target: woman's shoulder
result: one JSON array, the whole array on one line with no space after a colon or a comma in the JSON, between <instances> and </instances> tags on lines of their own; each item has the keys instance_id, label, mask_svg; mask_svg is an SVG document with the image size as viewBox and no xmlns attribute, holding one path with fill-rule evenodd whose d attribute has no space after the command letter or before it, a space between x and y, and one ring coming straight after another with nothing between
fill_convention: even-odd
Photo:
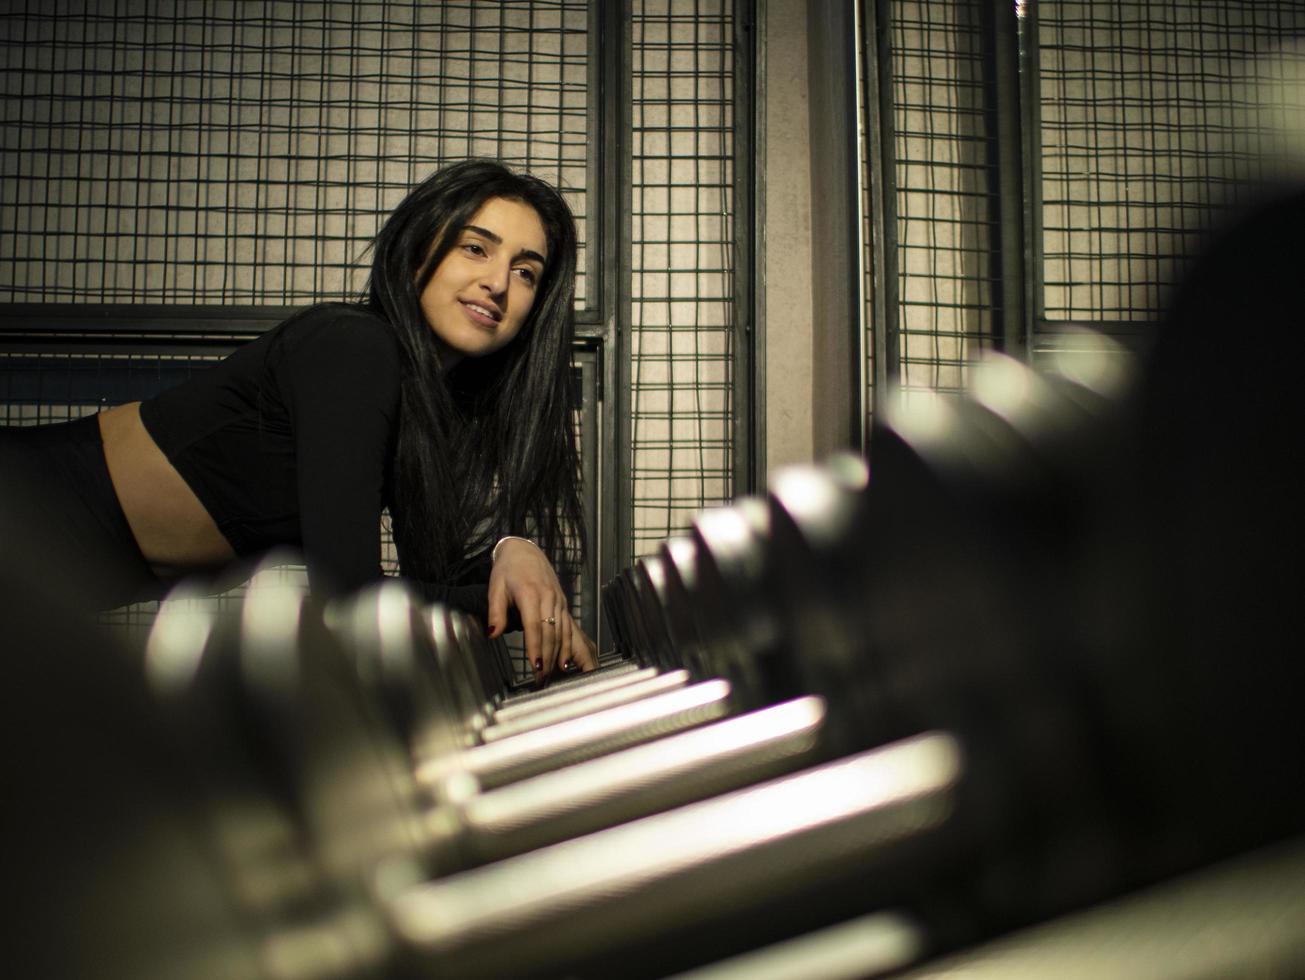
<instances>
[{"instance_id":1,"label":"woman's shoulder","mask_svg":"<svg viewBox=\"0 0 1305 980\"><path fill-rule=\"evenodd\" d=\"M384 338L392 344L397 344L394 332L385 318L368 307L352 303L336 302L317 304L297 312L281 324L277 329L301 342L319 337L358 337L366 339Z\"/></svg>"},{"instance_id":2,"label":"woman's shoulder","mask_svg":"<svg viewBox=\"0 0 1305 980\"><path fill-rule=\"evenodd\" d=\"M330 303L311 307L296 314L278 328L281 344L285 347L287 356L294 360L305 359L311 360L344 358L362 368L380 363L398 366L400 358L399 340L387 320L372 310L356 304Z\"/></svg>"}]
</instances>

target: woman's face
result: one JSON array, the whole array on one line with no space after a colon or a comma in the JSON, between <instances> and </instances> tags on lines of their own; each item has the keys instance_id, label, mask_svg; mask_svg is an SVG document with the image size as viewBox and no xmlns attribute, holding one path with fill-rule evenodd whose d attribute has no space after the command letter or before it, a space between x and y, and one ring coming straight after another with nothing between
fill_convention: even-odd
<instances>
[{"instance_id":1,"label":"woman's face","mask_svg":"<svg viewBox=\"0 0 1305 980\"><path fill-rule=\"evenodd\" d=\"M420 294L421 310L445 352L446 368L463 356L478 357L500 350L518 334L534 303L547 257L547 239L540 217L531 206L515 199L495 198L487 200L458 234L453 246L438 265Z\"/></svg>"}]
</instances>

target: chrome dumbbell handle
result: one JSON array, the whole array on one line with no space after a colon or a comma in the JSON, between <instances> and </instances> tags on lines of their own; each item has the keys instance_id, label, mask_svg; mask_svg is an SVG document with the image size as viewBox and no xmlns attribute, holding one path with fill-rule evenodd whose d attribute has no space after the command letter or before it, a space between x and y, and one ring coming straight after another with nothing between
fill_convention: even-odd
<instances>
[{"instance_id":1,"label":"chrome dumbbell handle","mask_svg":"<svg viewBox=\"0 0 1305 980\"><path fill-rule=\"evenodd\" d=\"M792 980L795 976L817 980L862 980L888 974L908 966L920 956L926 942L921 927L901 914L883 912L867 915L675 976L672 980Z\"/></svg>"},{"instance_id":2,"label":"chrome dumbbell handle","mask_svg":"<svg viewBox=\"0 0 1305 980\"><path fill-rule=\"evenodd\" d=\"M604 673L596 672L581 675L573 679L561 679L543 690L520 696L515 696L501 705L492 714L493 722L497 724L513 721L536 710L541 706L553 707L657 676L656 668L639 668L631 662L626 669Z\"/></svg>"},{"instance_id":3,"label":"chrome dumbbell handle","mask_svg":"<svg viewBox=\"0 0 1305 980\"><path fill-rule=\"evenodd\" d=\"M544 975L572 962L577 954L576 925L583 923L585 955L592 956L700 924L727 909L736 917L772 897L819 885L855 866L871 874L878 860L897 854L896 846L941 826L951 814L962 769L959 746L948 734L927 734L794 775L416 887L389 902L388 920L414 968L463 977L495 977L519 972L524 964Z\"/></svg>"},{"instance_id":4,"label":"chrome dumbbell handle","mask_svg":"<svg viewBox=\"0 0 1305 980\"><path fill-rule=\"evenodd\" d=\"M466 799L455 813L432 813L432 832L438 837L449 836L466 864L483 864L770 779L814 762L826 708L820 698L806 697L719 722L525 780Z\"/></svg>"},{"instance_id":5,"label":"chrome dumbbell handle","mask_svg":"<svg viewBox=\"0 0 1305 980\"><path fill-rule=\"evenodd\" d=\"M603 683L641 670L641 666L633 661L624 661L601 667L594 671L557 679L545 688L526 690L510 694L497 703L495 710L500 711L557 696L564 692L579 690L590 685Z\"/></svg>"},{"instance_id":6,"label":"chrome dumbbell handle","mask_svg":"<svg viewBox=\"0 0 1305 980\"><path fill-rule=\"evenodd\" d=\"M541 702L544 707L505 721L496 716L493 723L480 732L481 740L486 744L618 706L685 687L689 680L688 671L680 670L656 675L638 682L620 685L583 697L568 700L561 703Z\"/></svg>"},{"instance_id":7,"label":"chrome dumbbell handle","mask_svg":"<svg viewBox=\"0 0 1305 980\"><path fill-rule=\"evenodd\" d=\"M448 778L470 775L483 790L624 749L724 717L729 711L729 685L723 681L710 681L515 736L419 764L416 771L417 780L433 792L437 799L445 798L443 787Z\"/></svg>"}]
</instances>

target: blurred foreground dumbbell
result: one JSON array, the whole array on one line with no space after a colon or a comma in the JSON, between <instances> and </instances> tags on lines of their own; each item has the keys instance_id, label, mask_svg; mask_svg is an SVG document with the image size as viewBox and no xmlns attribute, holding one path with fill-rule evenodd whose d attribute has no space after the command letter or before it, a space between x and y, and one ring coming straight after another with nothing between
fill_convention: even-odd
<instances>
[{"instance_id":1,"label":"blurred foreground dumbbell","mask_svg":"<svg viewBox=\"0 0 1305 980\"><path fill-rule=\"evenodd\" d=\"M321 964L346 973L397 958L420 975L550 975L569 961L595 963L614 953L614 944L643 937L653 920L632 911L656 909L661 929L683 925L737 894L742 867L786 892L841 874L849 859L869 859L889 841L916 836L943 819L959 765L946 738L928 739L686 808L520 858L419 886L421 876L446 870L454 838L435 840L431 826L454 826L458 843L500 832L538 836L541 818L552 817L555 837L587 827L608 802L624 797L627 817L651 808L636 792L653 793L659 755L678 758L670 784L688 783L690 797L710 794L723 777L701 767L706 758L727 772L752 752L765 765L808 749L821 716L812 700L698 730L696 745L667 749L673 737L628 753L601 778L585 778L579 765L555 775L570 780L571 792L547 792L540 779L515 799L492 793L465 797L455 825L451 799L436 811L422 810L394 733L360 684L349 656L301 590L259 582L257 576L237 614L221 619L179 597L161 613L146 653L146 673L176 745L190 758L212 826L212 838L264 947L283 957L320 945ZM557 943L563 930L533 927L578 907L592 920L613 883L640 881L612 927ZM569 905L545 900L560 886L570 893ZM738 820L753 810L772 814L765 822ZM274 842L278 861L268 866L265 847ZM666 843L650 851L646 841L661 838Z\"/></svg>"},{"instance_id":2,"label":"blurred foreground dumbbell","mask_svg":"<svg viewBox=\"0 0 1305 980\"><path fill-rule=\"evenodd\" d=\"M950 947L1106 898L1300 830L1305 807L1300 786L1287 777L1305 743L1295 709L1294 667L1278 643L1241 652L1261 688L1235 682L1242 695L1231 705L1209 684L1226 669L1208 642L1198 641L1178 619L1214 620L1229 638L1234 616L1217 612L1232 578L1257 577L1254 564L1232 563L1198 586L1175 562L1171 520L1154 488L1147 438L1124 400L1129 360L1107 342L1084 335L1062 365L1044 376L999 356L978 367L967 399L902 398L888 407L875 437L874 475L860 492L843 476L811 470L781 475L764 508L755 501L700 514L689 546L668 543L661 557L672 570L664 623L690 615L693 649L728 677L744 704L814 692L829 705L822 751L835 757L938 728L957 735L971 767L956 810L955 833L966 840L928 898L902 898L932 948ZM1261 528L1236 544L1250 553L1272 550L1272 527L1289 525L1290 511L1282 506L1257 515ZM1285 633L1279 609L1250 628ZM1238 719L1212 742L1211 718ZM1188 579L1189 594L1174 594L1171 577ZM1214 657L1182 664L1202 646Z\"/></svg>"},{"instance_id":3,"label":"blurred foreground dumbbell","mask_svg":"<svg viewBox=\"0 0 1305 980\"><path fill-rule=\"evenodd\" d=\"M728 686L719 681L686 686L684 672L642 671L555 693L554 704L545 699L498 709L486 728L483 694L457 668L469 657L463 638L477 635L475 625L442 607L420 608L400 582L384 584L330 610L333 630L365 685L372 689L410 749L419 784L426 788L438 808L430 823L445 839L442 846L463 855L459 860L474 863L746 783L778 770L775 760L802 755L783 745L806 746L823 713L811 699L780 714L772 729L759 722L746 727L726 725L675 738L728 713ZM661 743L634 757L619 751L653 741ZM566 766L566 775L547 775Z\"/></svg>"},{"instance_id":4,"label":"blurred foreground dumbbell","mask_svg":"<svg viewBox=\"0 0 1305 980\"><path fill-rule=\"evenodd\" d=\"M13 976L48 978L97 976L111 980L152 980L180 975L202 978L263 975L257 932L241 908L220 856L212 846L205 812L189 770L122 650L91 626L75 597L62 596L56 586L61 560L39 537L39 529L8 520L14 493L22 492L8 473L0 488L0 608L7 665L0 722L8 784L3 821L6 884L15 899L6 915L6 970Z\"/></svg>"},{"instance_id":5,"label":"blurred foreground dumbbell","mask_svg":"<svg viewBox=\"0 0 1305 980\"><path fill-rule=\"evenodd\" d=\"M1101 339L1072 335L1049 376L998 357L977 369L967 399L901 395L884 411L872 445L873 475L855 508L799 506L797 491L779 486L760 522L755 508L723 510L726 521L697 520L693 576L702 598L693 610L747 619L723 631L735 686L775 698L799 690L826 695L831 716L825 732L843 752L939 727L957 733L972 768L955 817L969 844L933 897L909 899L936 947L946 948L1105 898L1303 830L1305 794L1298 776L1305 735L1299 703L1302 676L1290 614L1295 577L1286 567L1298 548L1300 399L1289 373L1301 336L1297 286L1305 201L1263 210L1197 266L1135 388L1125 386L1129 361ZM1274 357L1252 363L1227 358L1230 325L1251 323L1274 338ZM712 657L712 634L696 638ZM836 500L827 482L814 496Z\"/></svg>"}]
</instances>

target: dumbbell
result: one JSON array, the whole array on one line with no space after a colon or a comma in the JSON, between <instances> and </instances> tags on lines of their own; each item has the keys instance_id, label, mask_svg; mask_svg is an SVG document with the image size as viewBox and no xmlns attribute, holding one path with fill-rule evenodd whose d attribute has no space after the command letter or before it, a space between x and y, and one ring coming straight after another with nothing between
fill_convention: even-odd
<instances>
[{"instance_id":1,"label":"dumbbell","mask_svg":"<svg viewBox=\"0 0 1305 980\"><path fill-rule=\"evenodd\" d=\"M1086 357L1087 375L1036 376L1014 362L995 358L975 373L976 388L967 400L896 403L875 435L875 474L860 512L865 561L850 560L841 621L831 624L840 642L812 645L795 664L804 690L828 693L839 745L878 744L937 724L957 730L975 759L975 795L967 807L988 830L970 888L975 919L959 930L973 936L1085 903L1220 853L1227 845L1181 841L1159 848L1138 815L1118 812L1121 798L1135 800L1140 813L1169 811L1168 829L1182 820L1158 788L1199 807L1195 786L1212 786L1207 778L1192 779L1173 739L1192 736L1200 714L1186 694L1177 708L1167 703L1163 678L1173 667L1143 645L1161 641L1146 605L1119 594L1108 576L1140 565L1148 578L1169 565L1169 556L1150 529L1125 519L1107 527L1139 492L1135 478L1145 471L1129 441L1137 436L1114 414L1118 399L1104 391L1121 356L1101 352ZM1264 838L1262 825L1287 827L1300 816L1300 798L1263 776L1278 762L1255 767L1259 783L1287 806L1266 820L1243 804L1201 815L1209 836L1246 846ZM1260 692L1276 732L1293 730L1271 684ZM1146 714L1117 698L1139 682L1150 692ZM792 590L751 591L783 604L787 595L811 595L798 580ZM931 522L915 540L902 529L912 513ZM1089 605L1110 598L1101 608L1119 622L1096 622ZM702 606L709 612L731 607L708 600ZM1213 746L1215 758L1232 758L1226 747ZM732 548L741 535L726 532L722 540ZM803 572L802 566L779 561L775 567ZM1024 607L1029 595L1040 598L1032 613ZM811 623L811 615L778 620ZM1252 782L1239 773L1230 784ZM1266 728L1258 717L1247 728Z\"/></svg>"},{"instance_id":2,"label":"dumbbell","mask_svg":"<svg viewBox=\"0 0 1305 980\"><path fill-rule=\"evenodd\" d=\"M533 698L492 703L494 695L478 680L472 662L479 655L493 655L471 618L440 606L421 609L400 582L388 582L332 609L330 619L365 681L389 685L377 696L395 705L391 715L413 748L419 780L439 798L446 796L446 783L460 784L470 774L483 789L626 747L722 716L729 690L721 683L684 691L685 676L637 669L614 670L599 678L592 674Z\"/></svg>"},{"instance_id":3,"label":"dumbbell","mask_svg":"<svg viewBox=\"0 0 1305 980\"><path fill-rule=\"evenodd\" d=\"M256 571L245 596L234 608L222 613L183 586L162 604L145 646L144 675L172 742L187 757L208 814L208 841L221 856L248 918L260 926L266 957L274 964L312 956L301 967L310 975L369 975L389 957L389 945L375 902L387 890L441 871L431 865L420 799L404 749L380 707L358 682L356 669L324 623L319 604L301 590L276 580L274 570L281 560L273 555Z\"/></svg>"},{"instance_id":4,"label":"dumbbell","mask_svg":"<svg viewBox=\"0 0 1305 980\"><path fill-rule=\"evenodd\" d=\"M407 891L386 905L403 963L411 974L443 969L459 976L653 976L707 959L756 935L797 929L851 902L886 901L923 870L945 862L956 846L949 833L949 819L963 768L953 739L933 733L472 869Z\"/></svg>"},{"instance_id":5,"label":"dumbbell","mask_svg":"<svg viewBox=\"0 0 1305 980\"><path fill-rule=\"evenodd\" d=\"M461 728L459 746L491 741L683 686L685 675L661 675L632 661L613 663L587 674L571 675L544 689L511 694L499 646L490 643L470 617L436 606L429 611L431 638L422 638L410 600L403 598L397 581L374 588L365 598L348 603L348 609L332 612L331 618L346 634L346 644L360 658L376 664L360 668L381 680L387 672L386 662L410 663L423 650L427 661L423 684L441 686L444 692L435 715L446 727ZM407 677L396 675L390 696L403 701Z\"/></svg>"},{"instance_id":6,"label":"dumbbell","mask_svg":"<svg viewBox=\"0 0 1305 980\"><path fill-rule=\"evenodd\" d=\"M138 672L127 667L127 654L86 619L78 598L64 594L58 574L68 558L34 529L11 520L10 499L18 490L9 472L0 485L0 615L5 629L6 680L0 732L6 746L5 879L15 898L6 914L7 971L28 978L95 976L115 980L156 980L181 974L195 977L260 976L260 936L238 902L229 874L207 839L207 821L188 763L152 710Z\"/></svg>"},{"instance_id":7,"label":"dumbbell","mask_svg":"<svg viewBox=\"0 0 1305 980\"><path fill-rule=\"evenodd\" d=\"M666 541L656 554L640 560L627 573L628 591L636 596L645 642L666 662L682 662L698 676L722 676L730 681L740 706L757 707L810 691L791 675L797 648L807 639L785 618L786 597L773 579L783 571L804 591L818 589L829 573L822 549L773 539L770 528L777 490L772 489L770 504L754 497L703 511L692 520L691 534ZM832 500L840 501L843 514L853 509L866 481L864 462L848 456L822 468L793 469L776 477L775 487L789 486L789 498L797 507L803 504L796 496L816 494L822 507L820 518L829 524Z\"/></svg>"},{"instance_id":8,"label":"dumbbell","mask_svg":"<svg viewBox=\"0 0 1305 980\"><path fill-rule=\"evenodd\" d=\"M795 767L813 743L820 719L819 705L810 699L680 736L677 744L670 738L606 761L606 770L585 773L583 766L574 766L551 780L558 788L548 793L548 777L537 780L530 786L509 787L513 792L488 793L465 800L466 826L481 830L483 851L501 856L504 842L513 843L501 829L495 842L494 828L510 828L513 837L528 830L537 835L541 833L540 811L552 817L554 828L580 824L585 830L600 824L601 807L582 808L587 799L594 804L608 804L608 823L648 809L647 796L668 789L681 796L661 796L660 805L668 805L685 796L694 798L771 773ZM613 800L625 809L611 814ZM465 766L474 771L474 762ZM402 636L402 630L389 635Z\"/></svg>"},{"instance_id":9,"label":"dumbbell","mask_svg":"<svg viewBox=\"0 0 1305 980\"><path fill-rule=\"evenodd\" d=\"M1182 757L1146 729L1190 730L1194 719L1172 710L1158 657L1138 643L1148 614L1131 599L1099 602L1135 565L1129 556L1148 551L1146 529L1138 527L1134 542L1119 542L1116 515L1132 495L1118 487L1130 470L1127 420L1112 409L1120 400L1095 386L1109 383L1121 353L1083 354L1098 365L1086 379L1036 375L1015 362L995 357L975 371L971 397L890 405L872 443L873 472L858 538L874 549L855 585L841 641L814 646L803 664L814 688L835 685L845 696L831 711L830 732L845 746L872 744L937 724L958 733L972 762L974 795L967 808L988 826L963 889L970 922L936 927L945 944L964 942L1086 904L1180 869L1155 841L1194 816L1174 817L1167 830L1146 827L1174 768L1187 768ZM1134 700L1139 689L1153 692L1140 703Z\"/></svg>"},{"instance_id":10,"label":"dumbbell","mask_svg":"<svg viewBox=\"0 0 1305 980\"><path fill-rule=\"evenodd\" d=\"M659 670L685 669L686 665L658 617L659 599L648 594L655 587L650 582L650 577L659 574L656 557L638 559L605 586L604 593L618 597L613 604L621 610L621 631L626 634L631 645L631 655ZM718 675L695 675L700 680Z\"/></svg>"},{"instance_id":11,"label":"dumbbell","mask_svg":"<svg viewBox=\"0 0 1305 980\"><path fill-rule=\"evenodd\" d=\"M730 506L707 509L694 517L690 534L665 541L657 555L640 562L650 616L659 616L665 642L699 674L729 678L738 698L755 707L803 692L800 681L790 676L795 647L811 640L781 612L791 588L812 593L832 574L827 556L838 542L833 525L853 511L869 477L863 460L845 454L819 467L790 467L773 478L768 500L744 498ZM818 521L830 527L831 541L795 542L784 537L787 505L797 509L810 533L819 539ZM780 574L789 577L783 584L775 580Z\"/></svg>"},{"instance_id":12,"label":"dumbbell","mask_svg":"<svg viewBox=\"0 0 1305 980\"><path fill-rule=\"evenodd\" d=\"M336 917L373 929L376 914L395 924L392 943L373 936L377 957L397 949L433 970L462 969L459 950L479 944L476 923L458 929L455 915L421 913L433 893L407 890L420 865L410 829L415 816L393 746L356 691L349 665L328 631L313 621L308 600L295 590L272 591L255 581L236 619L206 627L181 603L165 607L151 636L146 668L155 676L173 678L175 738L191 746L211 787L217 835L240 878L257 870L250 854L243 852L234 813L261 812L263 826L280 825L278 851L308 853L317 876L296 875L292 880L314 887L251 910L281 949L289 942L278 927L286 905L304 904L311 895ZM792 831L808 842L823 839L821 830L805 825L825 812L814 798ZM770 759L784 750L769 719L755 717L752 726L764 728L762 743ZM679 881L684 859L673 855L668 863L643 864L669 881ZM770 789L757 800L734 807L765 806L768 799L810 794L806 789ZM417 936L421 929L436 929L457 948L435 949ZM859 820L871 820L885 801L871 793L856 810ZM763 841L776 830L773 825L736 838L736 848ZM500 939L500 955L542 962L533 948L509 953ZM826 818L837 823L847 817L843 804L831 808ZM313 919L312 935L333 938L325 924ZM700 740L715 748L719 732ZM601 901L602 894L585 892L585 901ZM245 726L222 725L234 718L244 717ZM271 749L269 757L260 758L252 749ZM517 806L518 814L531 814L532 806ZM679 825L699 818L679 814ZM553 797L574 807L575 798ZM282 805L268 807L268 794Z\"/></svg>"},{"instance_id":13,"label":"dumbbell","mask_svg":"<svg viewBox=\"0 0 1305 980\"><path fill-rule=\"evenodd\" d=\"M928 939L909 917L889 912L872 913L679 974L674 980L779 980L793 976L870 978L890 975L901 980L939 980L961 976L975 980L1005 980L1010 977L1071 976L1092 980L1144 975L1153 980L1184 980L1193 976L1245 977L1294 974L1305 956L1305 839L1298 839L1237 857L1083 911L1071 913L924 963Z\"/></svg>"},{"instance_id":14,"label":"dumbbell","mask_svg":"<svg viewBox=\"0 0 1305 980\"><path fill-rule=\"evenodd\" d=\"M370 662L345 648L302 591L265 583L257 573L237 613L224 617L183 593L163 605L147 644L145 666L174 743L185 749L204 788L212 838L245 905L243 912L260 924L263 945L289 957L299 939L321 945L330 974L363 971L388 957L389 944L376 919L387 892L446 869L439 860L457 858L451 851L432 847L436 817L421 808L401 742L381 719L357 679ZM383 653L392 654L423 633L423 616L390 586L379 591L384 640ZM426 708L440 704L437 690L395 655L369 664L392 672L379 687L419 689ZM409 703L390 697L383 702L390 719L405 718L410 736L420 731L428 745L432 731ZM473 754L466 770L478 772Z\"/></svg>"},{"instance_id":15,"label":"dumbbell","mask_svg":"<svg viewBox=\"0 0 1305 980\"><path fill-rule=\"evenodd\" d=\"M707 648L722 649L719 661L738 689L763 700L802 691L824 695L830 705L829 752L836 754L884 743L930 727L947 727L967 738L972 729L990 724L986 713L1008 696L1015 706L1046 702L1048 692L1040 689L1038 655L1055 641L994 624L978 629L989 634L1000 629L1008 667L992 655L982 669L997 669L997 680L1012 689L985 692L997 702L985 706L982 672L968 687L928 673L926 654L948 664L967 647L963 629L942 641L927 630L948 624L946 602L929 607L929 578L953 575L965 583L993 552L986 541L966 541L963 522L951 525L952 539L913 554L900 529L926 501L938 511L967 507L991 527L1002 506L1023 504L1022 474L1011 461L1043 466L1037 447L1030 448L1021 462L1019 440L975 398L950 406L927 406L927 411L952 412L957 454L939 467L923 468L903 440L904 452L879 451L875 457L876 480L859 493L840 494L825 486L828 507L803 515L784 505L783 493L772 495L769 513L753 505L707 512L694 521L698 623ZM1000 565L979 579L984 588L978 610L993 596L1005 595L1015 620L1020 589ZM801 549L772 535L777 516L789 518L789 529L815 529L800 539ZM925 617L925 633L906 644L891 630L910 631L915 616ZM897 413L903 429L924 428L928 420L904 408ZM917 610L900 605L901 584L892 580L898 566ZM1083 797L1077 772L1060 794ZM877 522L872 533L857 529L852 518L859 512L864 520ZM1040 785L1054 788L1054 765L1036 777ZM967 475L963 469L969 460L990 471ZM1001 758L1020 758L1015 745L1002 747ZM1026 576L1028 556L1012 562ZM1064 710L1070 719L1083 713L1071 703ZM1041 558L1050 567L1060 564L1062 555ZM1038 380L1027 374L1020 383L1036 385Z\"/></svg>"},{"instance_id":16,"label":"dumbbell","mask_svg":"<svg viewBox=\"0 0 1305 980\"><path fill-rule=\"evenodd\" d=\"M688 680L684 673L665 673L651 667L642 667L638 661L622 658L587 674L575 674L542 690L526 691L492 700L495 692L482 688L486 700L485 725L478 733L480 741L488 743L519 733L678 688ZM476 623L465 615L452 614L458 642L455 649L468 659L479 661L493 655L493 649Z\"/></svg>"},{"instance_id":17,"label":"dumbbell","mask_svg":"<svg viewBox=\"0 0 1305 980\"><path fill-rule=\"evenodd\" d=\"M687 669L697 679L721 677L727 673L720 663L708 663L702 656L706 651L700 643L698 625L692 621L691 604L681 603L668 593L677 590L676 569L666 552L670 546L681 550L681 555L691 561L694 545L685 537L671 539L660 547L657 552L640 558L612 579L604 588L604 595L609 598L610 615L617 617L616 631L624 637L634 655L663 669Z\"/></svg>"},{"instance_id":18,"label":"dumbbell","mask_svg":"<svg viewBox=\"0 0 1305 980\"><path fill-rule=\"evenodd\" d=\"M526 715L545 708L554 709L562 703L602 692L614 704L612 692L625 685L648 681L655 672L645 663L617 651L606 651L599 655L596 669L590 672L563 672L555 676L541 689L513 682L509 677L501 643L490 643L480 628L469 616L455 616L450 626L441 627L446 633L450 627L457 630L456 653L472 666L474 675L480 678L478 689L485 727L512 719L517 726Z\"/></svg>"},{"instance_id":19,"label":"dumbbell","mask_svg":"<svg viewBox=\"0 0 1305 980\"><path fill-rule=\"evenodd\" d=\"M330 618L360 674L387 706L395 726L412 746L419 780L448 811L433 819L451 850L479 855L507 853L565 828L559 820L546 832L543 817L570 813L569 824L595 828L790 770L806 759L824 713L815 699L806 699L759 718L675 737L675 733L724 716L729 688L717 681L677 693L684 679L662 673L650 682L669 688L667 695L629 705L627 689L610 691L630 706L626 711L597 694L585 700L586 716L557 720L543 732L534 729L485 742L483 731L466 717L479 718L479 703L473 698L467 711L449 708L458 679L446 656L456 643L458 616L437 606L421 611L402 584L390 581L332 609ZM653 739L660 742L639 753L597 761L585 768L574 764ZM481 792L528 776L540 776L526 787L482 798ZM555 780L541 774L564 765L574 767ZM426 633L424 619L432 619L437 629ZM578 702L568 701L557 708L574 709ZM511 836L493 828L512 826ZM593 808L574 817L587 801Z\"/></svg>"},{"instance_id":20,"label":"dumbbell","mask_svg":"<svg viewBox=\"0 0 1305 980\"><path fill-rule=\"evenodd\" d=\"M658 622L649 618L649 601L643 593L647 586L640 560L623 570L604 586L603 593L610 614L614 619L616 632L626 646L627 655L659 669L677 669L684 666L669 646Z\"/></svg>"}]
</instances>

